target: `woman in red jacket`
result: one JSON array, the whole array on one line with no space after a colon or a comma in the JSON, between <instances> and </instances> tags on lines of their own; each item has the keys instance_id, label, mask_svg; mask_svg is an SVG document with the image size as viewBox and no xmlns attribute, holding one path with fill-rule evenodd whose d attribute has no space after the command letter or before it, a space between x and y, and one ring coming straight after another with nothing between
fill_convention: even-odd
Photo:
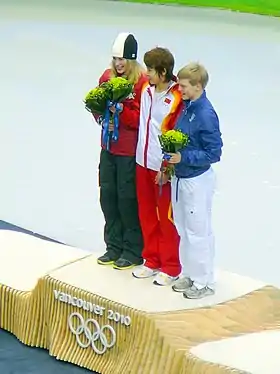
<instances>
[{"instance_id":1,"label":"woman in red jacket","mask_svg":"<svg viewBox=\"0 0 280 374\"><path fill-rule=\"evenodd\" d=\"M102 147L99 167L100 201L105 220L104 237L106 245L106 253L98 259L98 263L104 265L112 265L117 269L127 269L143 263L142 257L143 241L138 215L138 207L136 191L136 164L135 157L138 135L140 103L142 88L147 80L144 70L137 61L138 44L133 35L126 33L120 33L114 42L112 54L113 58L111 68L106 70L99 79L99 84L106 81L115 76L124 76L134 84L134 91L121 105L121 111L119 115L119 137L117 142L111 142L108 150ZM99 117L96 122L102 124L103 118ZM115 107L109 109L114 113Z\"/></svg>"}]
</instances>

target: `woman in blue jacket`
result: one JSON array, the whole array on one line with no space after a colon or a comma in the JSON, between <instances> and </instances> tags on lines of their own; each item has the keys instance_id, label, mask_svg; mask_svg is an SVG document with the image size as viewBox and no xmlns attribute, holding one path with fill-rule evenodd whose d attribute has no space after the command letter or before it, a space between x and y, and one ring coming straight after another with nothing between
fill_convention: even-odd
<instances>
[{"instance_id":1,"label":"woman in blue jacket","mask_svg":"<svg viewBox=\"0 0 280 374\"><path fill-rule=\"evenodd\" d=\"M223 143L219 126L219 119L212 105L206 95L205 89L208 82L208 73L202 65L195 63L191 63L179 71L178 78L183 100L182 110L175 127L189 136L189 143L182 151L175 154L170 154L170 163L175 165L175 177L171 180L172 192L172 200L174 220L180 239L180 260L182 267L182 274L172 287L174 291L182 292L185 298L197 299L214 294L215 290L214 271L214 237L212 229L212 219L211 214L213 197L215 189L215 174L211 166L212 164L220 161Z\"/></svg>"}]
</instances>

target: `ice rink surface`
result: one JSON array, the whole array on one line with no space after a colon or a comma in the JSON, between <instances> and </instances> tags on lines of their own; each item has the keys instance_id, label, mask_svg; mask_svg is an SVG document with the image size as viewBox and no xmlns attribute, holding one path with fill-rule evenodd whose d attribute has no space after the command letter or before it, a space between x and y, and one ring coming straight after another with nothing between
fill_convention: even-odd
<instances>
[{"instance_id":1,"label":"ice rink surface","mask_svg":"<svg viewBox=\"0 0 280 374\"><path fill-rule=\"evenodd\" d=\"M0 0L0 44L1 48L0 67L0 176L0 219L63 242L98 252L103 248L103 220L98 201L97 173L99 150L99 129L84 109L82 100L86 92L95 86L99 76L109 63L111 43L119 31L135 32L140 48L140 61L146 50L158 45L170 48L175 55L177 69L191 60L199 60L209 69L211 81L207 91L219 113L225 146L223 160L216 168L219 183L215 203L214 216L217 246L217 265L221 268L256 278L280 286L279 264L280 158L278 149L280 82L280 20L218 11L167 7L89 0L47 1L43 6L34 0ZM25 347L6 332L0 331L0 371L7 374L63 373L87 373L82 369L51 359L47 352ZM1 222L0 229L12 228Z\"/></svg>"},{"instance_id":2,"label":"ice rink surface","mask_svg":"<svg viewBox=\"0 0 280 374\"><path fill-rule=\"evenodd\" d=\"M0 43L1 47L0 70L0 112L1 156L0 219L10 222L68 244L100 252L103 247L103 218L99 207L97 177L100 129L84 109L82 100L87 91L96 85L98 77L109 64L112 41L120 31L131 31L138 37L141 61L145 51L157 45L170 48L176 57L176 70L191 60L199 60L209 69L211 79L207 92L219 114L224 141L223 161L215 167L218 177L218 190L215 201L214 215L217 249L217 264L220 268L256 278L280 286L279 263L280 239L279 235L280 189L279 116L280 98L280 20L276 19L206 10L122 3L115 1L52 1L41 5L34 1L0 1Z\"/></svg>"}]
</instances>

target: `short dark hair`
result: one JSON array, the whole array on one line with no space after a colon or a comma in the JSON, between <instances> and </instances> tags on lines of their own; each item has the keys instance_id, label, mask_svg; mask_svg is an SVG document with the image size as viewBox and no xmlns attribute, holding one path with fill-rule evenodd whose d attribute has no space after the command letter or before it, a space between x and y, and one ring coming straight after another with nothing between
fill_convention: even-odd
<instances>
[{"instance_id":1,"label":"short dark hair","mask_svg":"<svg viewBox=\"0 0 280 374\"><path fill-rule=\"evenodd\" d=\"M165 48L157 47L145 53L144 58L144 62L147 67L151 69L156 69L155 70L159 76L162 76L164 72L166 73L165 78L166 76L166 81L171 81L174 76L173 71L175 63L174 57L171 52L167 49Z\"/></svg>"}]
</instances>

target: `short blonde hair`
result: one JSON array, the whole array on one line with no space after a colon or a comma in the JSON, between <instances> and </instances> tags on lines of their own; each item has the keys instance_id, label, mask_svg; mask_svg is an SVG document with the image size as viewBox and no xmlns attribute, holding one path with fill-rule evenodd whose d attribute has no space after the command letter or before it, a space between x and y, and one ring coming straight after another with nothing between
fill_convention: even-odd
<instances>
[{"instance_id":1,"label":"short blonde hair","mask_svg":"<svg viewBox=\"0 0 280 374\"><path fill-rule=\"evenodd\" d=\"M137 83L142 74L145 74L145 70L144 69L138 61L134 60L126 60L127 67L125 68L127 69L129 73L128 74L126 77L133 85ZM118 76L117 72L115 67L114 60L112 60L111 67L111 77L114 77Z\"/></svg>"},{"instance_id":2,"label":"short blonde hair","mask_svg":"<svg viewBox=\"0 0 280 374\"><path fill-rule=\"evenodd\" d=\"M198 84L202 84L201 85L204 90L207 85L209 80L209 76L207 71L204 66L196 62L192 62L185 66L185 67L181 68L177 75L178 79L185 79L189 80L190 84L194 86Z\"/></svg>"}]
</instances>

